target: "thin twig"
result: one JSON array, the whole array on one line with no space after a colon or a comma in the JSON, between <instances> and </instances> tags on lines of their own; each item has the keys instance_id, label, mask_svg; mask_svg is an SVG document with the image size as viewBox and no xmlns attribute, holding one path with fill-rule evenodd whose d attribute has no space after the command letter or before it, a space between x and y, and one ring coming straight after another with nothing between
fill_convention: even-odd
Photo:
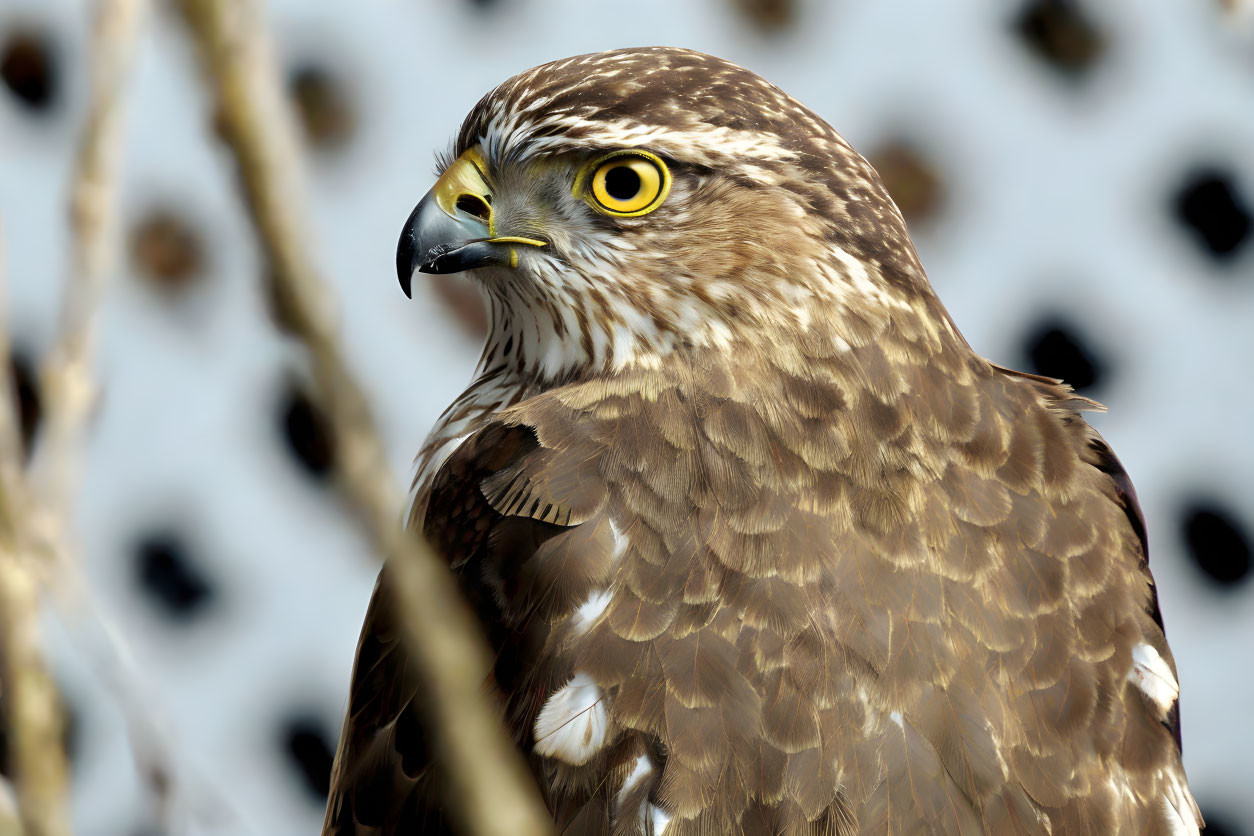
<instances>
[{"instance_id":1,"label":"thin twig","mask_svg":"<svg viewBox=\"0 0 1254 836\"><path fill-rule=\"evenodd\" d=\"M41 371L41 387L45 408L36 463L35 489L39 500L38 516L32 522L39 536L56 543L74 496L84 431L96 400L92 368L96 313L114 263L117 238L116 198L122 114L119 104L143 6L142 0L100 0L94 23L91 58L92 97L78 157L69 211L74 243L71 269L63 293L59 336Z\"/></svg>"},{"instance_id":2,"label":"thin twig","mask_svg":"<svg viewBox=\"0 0 1254 836\"><path fill-rule=\"evenodd\" d=\"M0 309L0 697L5 709L3 725L6 729L19 817L27 836L62 836L70 832L67 797L67 771L63 740L64 723L59 695L43 662L38 631L39 587L29 555L29 542L24 526L30 503L22 471L23 457L16 409L8 376L8 338L3 329L4 313Z\"/></svg>"},{"instance_id":3,"label":"thin twig","mask_svg":"<svg viewBox=\"0 0 1254 836\"><path fill-rule=\"evenodd\" d=\"M30 557L41 559L41 569L56 596L67 623L75 626L80 637L91 636L93 651L87 655L117 699L127 721L128 738L143 781L153 794L160 819L168 818L173 768L164 741L155 731L154 714L138 704L136 680L127 649L105 619L71 554L67 523L78 487L82 447L97 396L92 367L97 313L116 260L118 235L117 208L123 96L128 68L146 5L145 0L98 0L93 23L90 72L92 94L80 144L68 215L73 236L72 260L62 298L58 338L40 372L45 411L31 479L32 494L24 515Z\"/></svg>"},{"instance_id":4,"label":"thin twig","mask_svg":"<svg viewBox=\"0 0 1254 836\"><path fill-rule=\"evenodd\" d=\"M130 649L99 603L71 555L66 523L78 486L82 448L97 396L92 367L97 315L115 264L119 235L117 210L124 95L129 68L148 0L98 0L93 28L91 60L92 98L83 131L69 208L74 245L70 275L63 293L59 338L42 369L41 379L46 411L37 449L35 476L36 501L29 510L35 549L49 566L62 617L77 638L84 655L116 701L125 719L127 736L139 777L150 793L158 820L169 830L173 802L186 769L178 769L169 739L144 695ZM233 812L219 794L198 788L211 798L187 798L229 816Z\"/></svg>"},{"instance_id":5,"label":"thin twig","mask_svg":"<svg viewBox=\"0 0 1254 836\"><path fill-rule=\"evenodd\" d=\"M180 6L198 43L216 90L216 124L234 153L248 204L271 267L270 276L290 328L310 352L317 390L336 437L340 485L376 547L388 558L396 583L410 653L431 707L427 720L448 778L451 809L468 831L483 836L526 836L551 832L552 827L521 758L483 689L491 655L445 563L424 543L400 526L400 497L362 391L345 365L337 336L331 294L311 262L309 242L298 215L299 152L290 115L284 104L271 50L255 0L180 0Z\"/></svg>"}]
</instances>

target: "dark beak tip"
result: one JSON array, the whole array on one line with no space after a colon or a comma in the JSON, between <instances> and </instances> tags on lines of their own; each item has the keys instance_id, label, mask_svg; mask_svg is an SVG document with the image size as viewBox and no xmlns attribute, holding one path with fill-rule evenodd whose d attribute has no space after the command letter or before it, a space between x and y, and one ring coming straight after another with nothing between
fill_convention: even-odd
<instances>
[{"instance_id":1,"label":"dark beak tip","mask_svg":"<svg viewBox=\"0 0 1254 836\"><path fill-rule=\"evenodd\" d=\"M400 285L407 298L412 298L412 276L414 269L413 258L410 253L402 252L398 251L397 262L397 273Z\"/></svg>"},{"instance_id":2,"label":"dark beak tip","mask_svg":"<svg viewBox=\"0 0 1254 836\"><path fill-rule=\"evenodd\" d=\"M510 250L492 243L484 237L489 231L477 218L455 218L447 216L429 193L412 211L403 229L397 247L396 262L398 278L403 291L411 298L411 285L414 273L435 274L455 273L482 267L508 264Z\"/></svg>"},{"instance_id":3,"label":"dark beak tip","mask_svg":"<svg viewBox=\"0 0 1254 836\"><path fill-rule=\"evenodd\" d=\"M397 245L396 261L397 273L400 285L407 298L412 298L412 276L418 260L418 245L416 224L423 206L421 201L411 213L407 220Z\"/></svg>"}]
</instances>

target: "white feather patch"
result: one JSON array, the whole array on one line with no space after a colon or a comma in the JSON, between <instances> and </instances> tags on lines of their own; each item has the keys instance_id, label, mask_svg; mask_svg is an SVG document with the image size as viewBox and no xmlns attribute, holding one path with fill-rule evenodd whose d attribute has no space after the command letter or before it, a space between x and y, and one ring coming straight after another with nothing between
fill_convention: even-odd
<instances>
[{"instance_id":1,"label":"white feather patch","mask_svg":"<svg viewBox=\"0 0 1254 836\"><path fill-rule=\"evenodd\" d=\"M646 819L652 826L652 831L653 836L662 836L667 828L671 820L671 816L658 806L653 804L648 804L646 810Z\"/></svg>"},{"instance_id":2,"label":"white feather patch","mask_svg":"<svg viewBox=\"0 0 1254 836\"><path fill-rule=\"evenodd\" d=\"M605 611L612 598L612 594L609 589L594 590L589 596L587 600L576 608L574 616L574 627L581 632L588 630Z\"/></svg>"},{"instance_id":3,"label":"white feather patch","mask_svg":"<svg viewBox=\"0 0 1254 836\"><path fill-rule=\"evenodd\" d=\"M638 808L638 819L642 832L654 836L662 836L670 823L672 817L660 807L646 800L641 802ZM622 816L621 808L629 795L655 771L652 762L648 755L640 755L636 759L616 797L616 802Z\"/></svg>"},{"instance_id":4,"label":"white feather patch","mask_svg":"<svg viewBox=\"0 0 1254 836\"><path fill-rule=\"evenodd\" d=\"M1198 828L1185 820L1178 809L1171 803L1170 799L1164 798L1165 817L1168 833L1172 836L1192 836L1199 833Z\"/></svg>"},{"instance_id":5,"label":"white feather patch","mask_svg":"<svg viewBox=\"0 0 1254 836\"><path fill-rule=\"evenodd\" d=\"M1179 686L1170 668L1155 648L1148 644L1142 643L1132 648L1132 666L1126 678L1135 684L1158 708L1165 715L1175 703L1179 695Z\"/></svg>"},{"instance_id":6,"label":"white feather patch","mask_svg":"<svg viewBox=\"0 0 1254 836\"><path fill-rule=\"evenodd\" d=\"M638 756L617 795L617 802L620 808L628 795L644 780L653 772L653 765L647 754Z\"/></svg>"},{"instance_id":7,"label":"white feather patch","mask_svg":"<svg viewBox=\"0 0 1254 836\"><path fill-rule=\"evenodd\" d=\"M1166 777L1166 792L1164 798L1164 810L1167 827L1172 836L1199 836L1200 828L1199 813L1190 793L1184 784L1178 770L1171 769Z\"/></svg>"},{"instance_id":8,"label":"white feather patch","mask_svg":"<svg viewBox=\"0 0 1254 836\"><path fill-rule=\"evenodd\" d=\"M606 743L609 721L604 692L587 673L577 672L568 683L549 697L535 722L536 751L543 755L574 765L582 765L594 756Z\"/></svg>"},{"instance_id":9,"label":"white feather patch","mask_svg":"<svg viewBox=\"0 0 1254 836\"><path fill-rule=\"evenodd\" d=\"M628 545L628 540L626 536L611 519L609 524L613 545L613 550L611 556L614 561L618 561L626 552Z\"/></svg>"}]
</instances>

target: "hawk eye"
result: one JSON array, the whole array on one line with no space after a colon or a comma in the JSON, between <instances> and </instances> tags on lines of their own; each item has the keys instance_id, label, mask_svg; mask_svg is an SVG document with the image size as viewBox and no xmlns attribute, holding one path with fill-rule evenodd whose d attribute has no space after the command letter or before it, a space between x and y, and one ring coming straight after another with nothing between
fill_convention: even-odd
<instances>
[{"instance_id":1,"label":"hawk eye","mask_svg":"<svg viewBox=\"0 0 1254 836\"><path fill-rule=\"evenodd\" d=\"M593 207L605 214L621 217L637 217L651 212L661 204L667 195L670 185L670 173L664 162L653 154L642 151L620 151L599 159L592 164L592 173L586 196Z\"/></svg>"}]
</instances>

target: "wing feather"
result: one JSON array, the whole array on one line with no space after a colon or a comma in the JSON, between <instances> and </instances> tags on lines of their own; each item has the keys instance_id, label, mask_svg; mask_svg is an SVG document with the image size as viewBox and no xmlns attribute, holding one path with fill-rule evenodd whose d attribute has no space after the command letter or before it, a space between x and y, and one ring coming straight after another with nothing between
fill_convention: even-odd
<instances>
[{"instance_id":1,"label":"wing feather","mask_svg":"<svg viewBox=\"0 0 1254 836\"><path fill-rule=\"evenodd\" d=\"M1172 797L1192 816L1179 764L1177 711L1154 713L1128 679L1134 645L1146 642L1171 667L1145 559L1144 525L1126 472L1076 411L1091 405L1052 381L937 356L911 367L891 345L868 340L841 353L815 351L804 370L766 359L732 377L711 357L555 388L510 408L461 446L438 472L425 506L426 533L455 568L499 655L493 677L515 738L530 758L561 833L641 833L665 820L668 833L1093 832L1161 822L1155 810ZM328 819L328 833L409 832L367 826L394 814L439 833L438 772L422 742L420 700L405 678L404 652L389 621L385 571L363 635ZM587 764L573 765L535 754L532 728L547 700L577 673L599 689L611 731Z\"/></svg>"}]
</instances>

